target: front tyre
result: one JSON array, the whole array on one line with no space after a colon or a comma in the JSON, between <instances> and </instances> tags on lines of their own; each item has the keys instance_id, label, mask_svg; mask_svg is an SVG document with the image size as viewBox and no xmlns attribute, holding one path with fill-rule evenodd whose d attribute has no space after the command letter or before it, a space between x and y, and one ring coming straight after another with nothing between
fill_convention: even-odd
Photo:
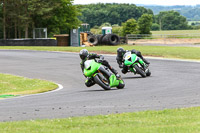
<instances>
[{"instance_id":1,"label":"front tyre","mask_svg":"<svg viewBox=\"0 0 200 133\"><path fill-rule=\"evenodd\" d=\"M141 76L145 78L146 77L146 73L137 65L135 65L134 68L135 68L137 73L141 75Z\"/></svg>"},{"instance_id":2,"label":"front tyre","mask_svg":"<svg viewBox=\"0 0 200 133\"><path fill-rule=\"evenodd\" d=\"M110 90L111 89L109 84L104 83L103 79L98 75L100 74L98 74L94 76L94 79L95 83L96 83L100 86L105 90Z\"/></svg>"}]
</instances>

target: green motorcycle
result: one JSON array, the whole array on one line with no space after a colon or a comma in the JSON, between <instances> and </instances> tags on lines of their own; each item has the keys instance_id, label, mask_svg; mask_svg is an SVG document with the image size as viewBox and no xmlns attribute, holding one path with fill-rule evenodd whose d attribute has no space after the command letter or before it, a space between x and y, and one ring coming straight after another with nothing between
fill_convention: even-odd
<instances>
[{"instance_id":1,"label":"green motorcycle","mask_svg":"<svg viewBox=\"0 0 200 133\"><path fill-rule=\"evenodd\" d=\"M147 64L145 64L145 62L139 57L135 54L131 54L131 52L126 52L128 53L124 54L123 58L124 62L124 65L127 66L129 71L134 73L135 74L139 74L143 77L150 76L151 74L150 70L149 69Z\"/></svg>"},{"instance_id":2,"label":"green motorcycle","mask_svg":"<svg viewBox=\"0 0 200 133\"><path fill-rule=\"evenodd\" d=\"M86 77L93 78L94 82L100 86L105 90L109 90L113 87L115 87L119 89L123 89L125 85L123 80L121 78L117 79L117 78L110 70L110 69L100 63L99 63L95 60L88 60L84 62L84 74Z\"/></svg>"}]
</instances>

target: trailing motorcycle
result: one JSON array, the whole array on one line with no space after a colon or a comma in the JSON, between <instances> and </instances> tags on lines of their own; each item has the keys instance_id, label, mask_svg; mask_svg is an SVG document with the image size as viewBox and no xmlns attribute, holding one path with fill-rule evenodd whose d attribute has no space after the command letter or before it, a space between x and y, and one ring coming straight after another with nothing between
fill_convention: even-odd
<instances>
[{"instance_id":1,"label":"trailing motorcycle","mask_svg":"<svg viewBox=\"0 0 200 133\"><path fill-rule=\"evenodd\" d=\"M131 72L133 72L135 74L139 74L143 77L150 76L151 74L150 70L149 69L147 64L145 64L145 62L139 57L135 54L131 54L131 52L126 52L128 53L124 54L123 58L124 62L124 65L128 67L128 71Z\"/></svg>"},{"instance_id":2,"label":"trailing motorcycle","mask_svg":"<svg viewBox=\"0 0 200 133\"><path fill-rule=\"evenodd\" d=\"M117 78L110 70L110 69L93 59L94 60L88 60L83 63L85 63L84 66L84 74L86 77L93 78L94 82L100 86L105 90L109 90L113 87L115 87L119 89L123 89L125 85L123 80L121 78Z\"/></svg>"}]
</instances>

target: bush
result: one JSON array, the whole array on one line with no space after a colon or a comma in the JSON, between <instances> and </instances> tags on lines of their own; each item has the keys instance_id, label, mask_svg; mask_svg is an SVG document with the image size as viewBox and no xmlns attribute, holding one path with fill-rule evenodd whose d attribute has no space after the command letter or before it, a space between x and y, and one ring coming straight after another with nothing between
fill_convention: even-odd
<instances>
[{"instance_id":1,"label":"bush","mask_svg":"<svg viewBox=\"0 0 200 133\"><path fill-rule=\"evenodd\" d=\"M160 29L160 25L156 23L153 23L151 27L151 30L154 31L158 31Z\"/></svg>"},{"instance_id":2,"label":"bush","mask_svg":"<svg viewBox=\"0 0 200 133\"><path fill-rule=\"evenodd\" d=\"M124 23L122 23L123 30L122 28L123 37L124 36L126 36L126 34L138 34L139 32L138 27L139 29L139 27L135 19L133 19L133 18L128 20Z\"/></svg>"},{"instance_id":3,"label":"bush","mask_svg":"<svg viewBox=\"0 0 200 133\"><path fill-rule=\"evenodd\" d=\"M122 27L118 26L114 27L112 27L112 32L113 34L117 34L119 36L123 36L122 31L123 30Z\"/></svg>"}]
</instances>

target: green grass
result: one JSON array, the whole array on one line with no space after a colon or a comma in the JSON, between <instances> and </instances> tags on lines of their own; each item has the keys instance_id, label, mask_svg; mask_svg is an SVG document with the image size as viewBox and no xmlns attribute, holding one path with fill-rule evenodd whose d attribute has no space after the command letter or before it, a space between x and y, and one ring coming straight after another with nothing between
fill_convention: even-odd
<instances>
[{"instance_id":1,"label":"green grass","mask_svg":"<svg viewBox=\"0 0 200 133\"><path fill-rule=\"evenodd\" d=\"M14 133L12 132L19 133L43 133L41 132L48 133L173 133L195 133L200 132L200 107L193 108L181 109L177 109L158 111L147 111L131 113L127 113L107 115L104 116L100 115L96 116L78 117L69 118L63 119L41 120L22 121L14 122L0 122L0 132L3 133Z\"/></svg>"},{"instance_id":2,"label":"green grass","mask_svg":"<svg viewBox=\"0 0 200 133\"><path fill-rule=\"evenodd\" d=\"M152 33L152 35L161 34L200 34L200 30L164 30L162 31L151 31Z\"/></svg>"},{"instance_id":3,"label":"green grass","mask_svg":"<svg viewBox=\"0 0 200 133\"><path fill-rule=\"evenodd\" d=\"M31 79L18 76L15 76L7 74L0 74L0 98L3 98L17 95L21 95L32 94L44 92L56 89L58 86L54 83L48 81L36 79Z\"/></svg>"},{"instance_id":4,"label":"green grass","mask_svg":"<svg viewBox=\"0 0 200 133\"><path fill-rule=\"evenodd\" d=\"M179 47L161 46L134 46L123 45L119 46L105 46L87 47L17 47L19 46L13 47L6 46L4 47L0 47L0 49L17 49L28 50L32 50L51 51L57 51L74 52L78 52L82 49L86 48L87 49L91 52L102 53L116 54L116 51L118 47L123 47L123 48L128 50L135 49L141 51L143 55L148 56L152 56L168 58L174 58L185 59L189 59L200 60L200 47Z\"/></svg>"}]
</instances>

